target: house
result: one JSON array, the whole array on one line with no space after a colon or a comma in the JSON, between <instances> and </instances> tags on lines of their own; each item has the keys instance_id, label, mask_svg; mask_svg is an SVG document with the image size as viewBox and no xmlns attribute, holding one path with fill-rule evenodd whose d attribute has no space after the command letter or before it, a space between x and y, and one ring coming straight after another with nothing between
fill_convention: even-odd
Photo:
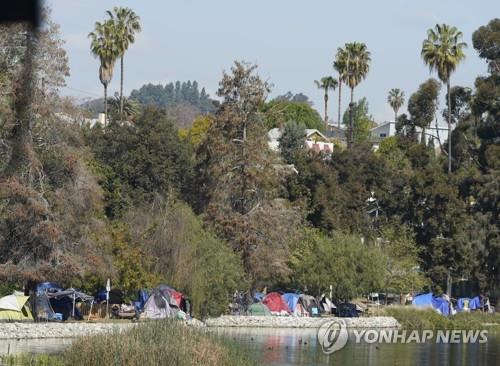
<instances>
[{"instance_id":1,"label":"house","mask_svg":"<svg viewBox=\"0 0 500 366\"><path fill-rule=\"evenodd\" d=\"M330 122L328 124L328 128L326 134L328 138L333 138L342 141L346 141L346 130L342 128L339 128L337 124Z\"/></svg>"},{"instance_id":2,"label":"house","mask_svg":"<svg viewBox=\"0 0 500 366\"><path fill-rule=\"evenodd\" d=\"M377 150L382 140L388 137L395 136L396 134L396 125L395 121L387 121L371 129L371 141L375 150ZM425 133L424 136L426 144L433 142L436 149L438 149L440 140L442 145L448 138L448 126L439 125L437 124L431 125L425 129ZM416 126L416 133L420 142L422 136L422 129Z\"/></svg>"},{"instance_id":3,"label":"house","mask_svg":"<svg viewBox=\"0 0 500 366\"><path fill-rule=\"evenodd\" d=\"M317 129L305 129L305 142L304 147L312 150L318 152L329 153L333 153L333 143L329 141L327 137ZM279 151L279 140L282 134L282 130L279 128L274 128L268 131L268 144L271 150L275 151Z\"/></svg>"}]
</instances>

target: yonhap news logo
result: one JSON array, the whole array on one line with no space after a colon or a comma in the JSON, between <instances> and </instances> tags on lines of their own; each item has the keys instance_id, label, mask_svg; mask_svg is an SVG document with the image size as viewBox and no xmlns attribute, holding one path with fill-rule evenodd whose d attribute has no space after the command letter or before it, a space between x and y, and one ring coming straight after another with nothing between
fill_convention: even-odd
<instances>
[{"instance_id":1,"label":"yonhap news logo","mask_svg":"<svg viewBox=\"0 0 500 366\"><path fill-rule=\"evenodd\" d=\"M317 337L323 352L326 354L331 354L345 347L347 343L349 336L346 324L344 320L340 319L334 319L326 322L322 324L318 330Z\"/></svg>"},{"instance_id":2,"label":"yonhap news logo","mask_svg":"<svg viewBox=\"0 0 500 366\"><path fill-rule=\"evenodd\" d=\"M326 354L331 354L344 348L349 341L356 343L378 344L409 343L430 343L453 344L462 343L466 344L477 343L481 344L487 343L488 337L488 330L413 330L413 331L398 329L352 329L348 332L345 320L339 319L335 319L324 322L318 330L317 338L322 350Z\"/></svg>"}]
</instances>

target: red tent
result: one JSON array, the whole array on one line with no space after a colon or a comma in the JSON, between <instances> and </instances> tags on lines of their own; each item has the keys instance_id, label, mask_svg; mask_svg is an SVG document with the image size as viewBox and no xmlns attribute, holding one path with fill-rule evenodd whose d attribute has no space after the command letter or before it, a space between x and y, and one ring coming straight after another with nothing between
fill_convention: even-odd
<instances>
[{"instance_id":1,"label":"red tent","mask_svg":"<svg viewBox=\"0 0 500 366\"><path fill-rule=\"evenodd\" d=\"M289 308L284 300L280 294L276 292L272 292L265 296L265 297L262 303L267 306L268 309L273 313L283 313L281 312L291 313Z\"/></svg>"}]
</instances>

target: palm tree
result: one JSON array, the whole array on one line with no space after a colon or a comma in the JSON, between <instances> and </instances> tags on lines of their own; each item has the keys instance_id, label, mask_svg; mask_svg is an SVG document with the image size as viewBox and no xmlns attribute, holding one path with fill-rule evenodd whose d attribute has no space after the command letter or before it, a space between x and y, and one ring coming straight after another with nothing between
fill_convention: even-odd
<instances>
[{"instance_id":1,"label":"palm tree","mask_svg":"<svg viewBox=\"0 0 500 366\"><path fill-rule=\"evenodd\" d=\"M328 130L328 114L327 110L328 106L328 91L331 90L335 90L338 84L336 79L330 76L326 76L320 79L320 81L316 80L315 79L315 84L316 84L318 88L324 90L324 112L325 128L325 132L329 131Z\"/></svg>"},{"instance_id":2,"label":"palm tree","mask_svg":"<svg viewBox=\"0 0 500 366\"><path fill-rule=\"evenodd\" d=\"M333 68L339 73L338 80L338 88L339 92L338 105L338 128L340 132L341 116L341 97L342 83L345 82L346 68L347 53L344 49L339 47L337 51L336 57L333 63Z\"/></svg>"},{"instance_id":3,"label":"palm tree","mask_svg":"<svg viewBox=\"0 0 500 366\"><path fill-rule=\"evenodd\" d=\"M119 54L119 52L114 41L114 24L109 21L105 21L104 23L96 22L94 31L88 35L91 40L91 51L94 56L100 60L99 77L104 89L104 103L105 125L106 123L108 114L107 107L107 88L112 77L115 61Z\"/></svg>"},{"instance_id":4,"label":"palm tree","mask_svg":"<svg viewBox=\"0 0 500 366\"><path fill-rule=\"evenodd\" d=\"M134 11L129 8L115 7L112 12L108 10L107 13L110 19L114 23L115 33L115 41L119 52L121 72L120 87L120 115L123 115L123 91L124 69L124 55L130 45L135 42L135 33L140 32L141 30L140 17L136 15Z\"/></svg>"},{"instance_id":5,"label":"palm tree","mask_svg":"<svg viewBox=\"0 0 500 366\"><path fill-rule=\"evenodd\" d=\"M371 60L370 53L364 43L353 42L345 44L346 58L346 63L344 80L346 84L351 90L351 97L349 107L349 134L348 147L352 149L353 141L353 125L354 89L360 82L366 78L369 70L369 65Z\"/></svg>"},{"instance_id":6,"label":"palm tree","mask_svg":"<svg viewBox=\"0 0 500 366\"><path fill-rule=\"evenodd\" d=\"M429 67L431 71L437 71L439 79L446 84L447 89L448 119L448 172L451 172L451 161L452 157L451 146L451 106L450 79L452 72L456 69L458 65L465 57L464 50L468 45L464 42L460 41L463 35L456 27L445 24L436 24L434 29L427 30L427 39L423 40L421 55L424 61Z\"/></svg>"},{"instance_id":7,"label":"palm tree","mask_svg":"<svg viewBox=\"0 0 500 366\"><path fill-rule=\"evenodd\" d=\"M405 101L405 96L404 92L397 88L394 88L389 91L388 98L387 100L389 104L394 111L395 115L395 122L397 122L397 115L400 108L401 108Z\"/></svg>"}]
</instances>

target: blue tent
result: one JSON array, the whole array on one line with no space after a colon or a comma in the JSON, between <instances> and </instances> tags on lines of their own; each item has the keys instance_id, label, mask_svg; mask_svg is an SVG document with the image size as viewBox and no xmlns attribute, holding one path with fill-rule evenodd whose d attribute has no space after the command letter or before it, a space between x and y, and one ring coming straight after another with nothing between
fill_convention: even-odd
<instances>
[{"instance_id":1,"label":"blue tent","mask_svg":"<svg viewBox=\"0 0 500 366\"><path fill-rule=\"evenodd\" d=\"M460 311L464 311L464 308L468 308L470 310L475 310L480 309L482 308L481 303L479 296L477 296L471 299L469 298L462 298L458 299L457 304L457 310Z\"/></svg>"},{"instance_id":2,"label":"blue tent","mask_svg":"<svg viewBox=\"0 0 500 366\"><path fill-rule=\"evenodd\" d=\"M416 307L422 308L426 308L433 307L432 304L433 295L432 293L428 293L426 294L422 294L415 296L412 302L412 304Z\"/></svg>"},{"instance_id":3,"label":"blue tent","mask_svg":"<svg viewBox=\"0 0 500 366\"><path fill-rule=\"evenodd\" d=\"M137 312L141 312L143 309L149 297L149 294L147 290L143 289L140 289L138 293L138 298L134 303L135 308Z\"/></svg>"},{"instance_id":4,"label":"blue tent","mask_svg":"<svg viewBox=\"0 0 500 366\"><path fill-rule=\"evenodd\" d=\"M449 302L446 300L440 297L434 297L432 301L432 305L434 309L438 311L441 314L447 316L449 315L450 309Z\"/></svg>"},{"instance_id":5,"label":"blue tent","mask_svg":"<svg viewBox=\"0 0 500 366\"><path fill-rule=\"evenodd\" d=\"M292 313L294 312L298 303L300 296L300 295L293 293L286 293L282 295L283 300L287 303L287 304Z\"/></svg>"},{"instance_id":6,"label":"blue tent","mask_svg":"<svg viewBox=\"0 0 500 366\"><path fill-rule=\"evenodd\" d=\"M449 315L450 309L449 302L441 297L434 296L431 292L426 294L422 294L415 296L412 302L413 306L420 308L433 308L441 314L447 316Z\"/></svg>"}]
</instances>

